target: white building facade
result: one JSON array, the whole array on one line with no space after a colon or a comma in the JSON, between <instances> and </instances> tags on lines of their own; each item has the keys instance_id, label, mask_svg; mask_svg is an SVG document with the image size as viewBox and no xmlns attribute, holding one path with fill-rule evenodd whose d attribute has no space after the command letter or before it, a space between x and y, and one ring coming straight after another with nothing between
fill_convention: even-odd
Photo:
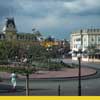
<instances>
[{"instance_id":1,"label":"white building facade","mask_svg":"<svg viewBox=\"0 0 100 100\"><path fill-rule=\"evenodd\" d=\"M82 52L86 51L89 46L93 45L98 49L100 49L100 29L84 29L82 30L81 30L77 32L73 32L71 35L71 44L70 42L71 46L72 47L70 47L72 51L72 52L76 52L76 54L81 47ZM72 55L75 56L77 55Z\"/></svg>"}]
</instances>

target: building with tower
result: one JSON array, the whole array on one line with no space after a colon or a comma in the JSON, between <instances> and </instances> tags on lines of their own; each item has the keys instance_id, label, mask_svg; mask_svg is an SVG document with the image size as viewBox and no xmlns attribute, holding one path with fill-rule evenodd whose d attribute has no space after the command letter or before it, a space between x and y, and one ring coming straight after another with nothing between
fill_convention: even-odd
<instances>
[{"instance_id":1,"label":"building with tower","mask_svg":"<svg viewBox=\"0 0 100 100\"><path fill-rule=\"evenodd\" d=\"M35 31L35 28L34 28L31 30L35 33L19 33L17 30L16 24L14 18L12 17L8 18L6 18L5 21L4 26L2 30L2 32L0 32L0 41L7 40L5 41L10 41L19 43L24 46L27 45L41 45L45 47L46 48L56 46L60 48L64 48L64 50L69 50L69 43L66 41L56 40L54 37L50 36L44 39L40 32L39 31Z\"/></svg>"},{"instance_id":2,"label":"building with tower","mask_svg":"<svg viewBox=\"0 0 100 100\"><path fill-rule=\"evenodd\" d=\"M0 34L0 40L5 40L12 41L12 40L16 41L14 40L19 41L24 41L22 42L28 41L32 42L36 41L34 42L38 41L38 40L35 34L29 33L18 33L17 30L14 18L12 16L11 18L7 18L5 19L5 23L1 33Z\"/></svg>"},{"instance_id":3,"label":"building with tower","mask_svg":"<svg viewBox=\"0 0 100 100\"><path fill-rule=\"evenodd\" d=\"M5 24L3 28L3 33L5 37L4 39L11 40L15 40L17 36L16 32L17 34L17 31L15 23L14 18L6 18L5 20Z\"/></svg>"}]
</instances>

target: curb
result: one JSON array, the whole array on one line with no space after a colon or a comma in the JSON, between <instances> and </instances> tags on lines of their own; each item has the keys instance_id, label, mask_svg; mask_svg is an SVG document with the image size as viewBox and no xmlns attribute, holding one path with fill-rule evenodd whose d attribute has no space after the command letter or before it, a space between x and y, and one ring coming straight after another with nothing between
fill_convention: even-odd
<instances>
[{"instance_id":1,"label":"curb","mask_svg":"<svg viewBox=\"0 0 100 100\"><path fill-rule=\"evenodd\" d=\"M48 81L46 80L51 81L65 80L73 80L74 79L75 80L76 79L77 81L78 77L79 76L74 76L70 77L57 77L43 78L31 78L28 80L37 81ZM89 79L91 77L89 76L93 76L97 74L99 72L95 71L97 72L87 75L81 76L82 80ZM0 83L1 82L4 80L10 80L10 78L1 78L1 79ZM22 80L22 81L26 79L24 78L19 78L16 80Z\"/></svg>"}]
</instances>

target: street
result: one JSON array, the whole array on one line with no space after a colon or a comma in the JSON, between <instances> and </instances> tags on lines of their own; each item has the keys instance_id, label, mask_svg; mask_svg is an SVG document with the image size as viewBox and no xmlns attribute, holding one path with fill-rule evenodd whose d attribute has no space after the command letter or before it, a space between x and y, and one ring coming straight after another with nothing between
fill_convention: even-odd
<instances>
[{"instance_id":1,"label":"street","mask_svg":"<svg viewBox=\"0 0 100 100\"><path fill-rule=\"evenodd\" d=\"M61 91L61 95L71 95L75 96L73 95L79 95L77 94L78 92L78 81L76 80L73 80L69 81L30 81L30 95L45 95L43 96L50 95L52 96L56 95L57 97L58 93L58 86L60 83ZM100 95L100 78L96 79L94 79L82 80L82 95ZM0 89L0 95L25 95L25 81L18 81L18 85L17 89L18 89L16 92L12 92L10 89L8 92L7 87L4 91L3 89L3 93ZM5 87L5 85L11 85L10 84L10 82L9 81L5 81L6 84L3 86Z\"/></svg>"},{"instance_id":2,"label":"street","mask_svg":"<svg viewBox=\"0 0 100 100\"><path fill-rule=\"evenodd\" d=\"M78 82L77 78L75 79L71 78L73 79L67 79L61 80L63 79L55 80L30 80L30 95L37 96L41 96L39 95L46 96L57 96L58 94L58 87L60 84L60 91L61 89L60 94L63 96L74 96L78 95ZM99 96L100 94L100 73L99 64L91 63L84 63L85 66L90 67L90 66L95 69L97 69L97 74L93 76L88 76L84 78L83 77L82 84L82 95L85 96ZM17 95L17 96L21 95L25 95L25 80L17 80L17 89L14 93L11 89L11 85L10 80L4 80L4 81L0 83L0 95Z\"/></svg>"}]
</instances>

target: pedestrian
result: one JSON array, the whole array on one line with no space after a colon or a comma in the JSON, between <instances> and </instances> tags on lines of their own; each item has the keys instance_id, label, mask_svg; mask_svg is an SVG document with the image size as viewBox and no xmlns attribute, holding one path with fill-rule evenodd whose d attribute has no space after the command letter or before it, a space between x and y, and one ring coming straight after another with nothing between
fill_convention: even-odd
<instances>
[{"instance_id":1,"label":"pedestrian","mask_svg":"<svg viewBox=\"0 0 100 100\"><path fill-rule=\"evenodd\" d=\"M14 92L16 89L16 81L17 75L13 72L11 75L11 81L13 88Z\"/></svg>"}]
</instances>

